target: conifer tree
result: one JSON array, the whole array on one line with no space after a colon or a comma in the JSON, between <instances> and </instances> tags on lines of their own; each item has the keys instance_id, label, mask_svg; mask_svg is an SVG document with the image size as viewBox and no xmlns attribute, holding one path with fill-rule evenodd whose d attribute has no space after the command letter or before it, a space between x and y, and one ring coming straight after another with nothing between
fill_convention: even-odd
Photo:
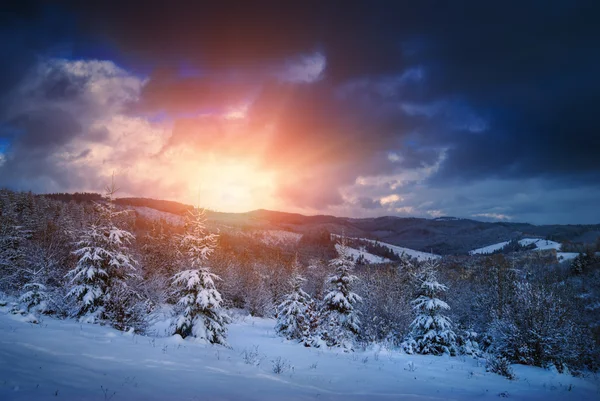
<instances>
[{"instance_id":1,"label":"conifer tree","mask_svg":"<svg viewBox=\"0 0 600 401\"><path fill-rule=\"evenodd\" d=\"M19 297L19 302L25 304L28 312L32 312L33 311L37 312L44 313L48 310L48 296L46 286L38 283L28 283L22 288L26 291Z\"/></svg>"},{"instance_id":2,"label":"conifer tree","mask_svg":"<svg viewBox=\"0 0 600 401\"><path fill-rule=\"evenodd\" d=\"M448 287L438 282L436 269L438 263L432 260L428 260L425 264L424 271L420 280L420 294L412 303L417 315L411 324L412 330L411 336L413 341L413 350L418 353L440 355L445 353L454 354L456 347L456 336L452 329L452 321L442 313L450 309L449 305L445 302L438 298L442 292L446 291Z\"/></svg>"},{"instance_id":3,"label":"conifer tree","mask_svg":"<svg viewBox=\"0 0 600 401\"><path fill-rule=\"evenodd\" d=\"M351 349L353 341L360 329L360 320L358 316L358 312L355 307L357 303L361 301L361 297L352 291L352 285L358 280L357 276L352 274L356 263L352 260L346 241L346 237L342 237L340 241L336 246L338 257L331 260L329 264L334 269L334 273L327 280L330 288L329 292L324 296L322 311L321 336L328 346L338 346Z\"/></svg>"},{"instance_id":4,"label":"conifer tree","mask_svg":"<svg viewBox=\"0 0 600 401\"><path fill-rule=\"evenodd\" d=\"M285 295L284 300L278 307L278 315L276 327L276 331L290 340L299 340L308 344L310 336L310 322L309 307L312 301L311 297L300 287L307 280L300 275L298 270L299 266L296 258L294 265L292 275L289 281L291 291Z\"/></svg>"},{"instance_id":5,"label":"conifer tree","mask_svg":"<svg viewBox=\"0 0 600 401\"><path fill-rule=\"evenodd\" d=\"M215 281L221 278L211 272L208 263L208 259L215 249L218 235L206 231L206 218L204 209L194 208L188 217L186 233L180 236L181 251L188 268L174 275L172 284L176 286L176 296L178 300L174 325L174 332L184 338L190 336L205 340L211 343L226 345L227 324L231 321L222 308L222 298L215 286Z\"/></svg>"},{"instance_id":6,"label":"conifer tree","mask_svg":"<svg viewBox=\"0 0 600 401\"><path fill-rule=\"evenodd\" d=\"M117 191L113 180L112 184L106 188L105 201L95 203L96 219L83 229L74 254L79 258L76 267L67 273L73 285L67 296L75 299L76 305L75 315L83 320L91 322L107 319L114 312L110 308L120 308L116 294L122 294L126 287L126 280L133 276L136 262L128 248L135 238L130 232L117 227L117 219L129 211L117 211L114 202L114 196Z\"/></svg>"}]
</instances>

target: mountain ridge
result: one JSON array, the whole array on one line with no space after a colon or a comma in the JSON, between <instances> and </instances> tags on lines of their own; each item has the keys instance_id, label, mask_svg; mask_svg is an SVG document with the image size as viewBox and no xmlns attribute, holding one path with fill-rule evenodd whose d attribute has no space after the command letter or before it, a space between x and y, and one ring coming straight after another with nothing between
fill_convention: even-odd
<instances>
[{"instance_id":1,"label":"mountain ridge","mask_svg":"<svg viewBox=\"0 0 600 401\"><path fill-rule=\"evenodd\" d=\"M343 232L348 236L374 239L396 245L426 252L433 252L441 255L456 254L465 254L474 249L495 243L528 237L547 239L562 242L572 242L582 244L592 244L600 240L600 224L537 225L517 222L490 222L446 216L432 219L416 217L385 216L365 218L340 217L329 215L308 215L263 209L258 209L249 212L237 213L220 212L207 210L208 219L224 227L232 227L256 229L281 229L302 234L326 230L337 235ZM117 204L128 206L142 206L181 216L194 207L180 202L137 197L124 197L115 199ZM67 201L69 194L43 195ZM89 194L85 194L86 200L93 198ZM73 201L80 194L72 194Z\"/></svg>"}]
</instances>

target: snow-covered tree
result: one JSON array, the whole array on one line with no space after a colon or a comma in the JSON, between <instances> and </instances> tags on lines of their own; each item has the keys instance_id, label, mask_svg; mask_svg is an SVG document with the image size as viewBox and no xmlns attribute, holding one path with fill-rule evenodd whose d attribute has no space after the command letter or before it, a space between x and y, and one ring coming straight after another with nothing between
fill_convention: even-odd
<instances>
[{"instance_id":1,"label":"snow-covered tree","mask_svg":"<svg viewBox=\"0 0 600 401\"><path fill-rule=\"evenodd\" d=\"M20 296L19 301L20 303L25 304L28 312L35 312L44 313L49 309L48 302L48 295L46 291L46 286L38 283L29 283L24 286L25 292Z\"/></svg>"},{"instance_id":2,"label":"snow-covered tree","mask_svg":"<svg viewBox=\"0 0 600 401\"><path fill-rule=\"evenodd\" d=\"M134 274L136 261L129 250L129 246L135 238L133 234L117 226L117 220L129 211L118 211L113 201L114 194L117 190L113 184L106 188L105 202L99 202L95 204L97 218L80 232L80 239L76 244L77 249L73 252L78 258L75 268L67 273L67 277L71 279L72 287L67 296L74 298L76 302L76 310L74 314L85 321L93 322L98 319L103 320L114 314L113 308L119 309L125 306L112 295L121 294L127 286L125 281Z\"/></svg>"},{"instance_id":3,"label":"snow-covered tree","mask_svg":"<svg viewBox=\"0 0 600 401\"><path fill-rule=\"evenodd\" d=\"M307 280L299 274L297 258L294 262L293 272L289 282L292 291L285 295L284 300L278 307L278 314L276 327L276 331L290 340L298 340L303 341L308 345L310 336L310 315L309 307L312 301L311 297L302 288L302 284Z\"/></svg>"},{"instance_id":4,"label":"snow-covered tree","mask_svg":"<svg viewBox=\"0 0 600 401\"><path fill-rule=\"evenodd\" d=\"M420 294L412 303L417 315L411 325L412 331L409 341L411 350L421 354L427 354L440 355L445 353L454 354L456 347L456 336L452 328L452 323L448 317L442 313L450 309L449 304L438 298L442 292L446 291L448 287L438 282L436 271L437 267L437 262L433 260L428 260L425 264L420 280Z\"/></svg>"},{"instance_id":5,"label":"snow-covered tree","mask_svg":"<svg viewBox=\"0 0 600 401\"><path fill-rule=\"evenodd\" d=\"M216 247L217 235L212 233L208 233L206 229L206 218L204 209L194 208L188 217L186 233L180 236L181 244L181 252L189 269L184 270L176 274L173 278L173 283L176 287L177 309L174 325L174 331L183 337L192 336L213 343L226 345L227 324L231 321L222 308L222 298L215 286L215 281L221 279L211 272L207 262Z\"/></svg>"},{"instance_id":6,"label":"snow-covered tree","mask_svg":"<svg viewBox=\"0 0 600 401\"><path fill-rule=\"evenodd\" d=\"M30 233L25 229L19 221L16 202L14 198L15 194L3 189L0 193L0 285L2 289L10 290L16 288L21 288L27 280L22 271L23 267L26 266L26 245L27 241L30 237Z\"/></svg>"},{"instance_id":7,"label":"snow-covered tree","mask_svg":"<svg viewBox=\"0 0 600 401\"><path fill-rule=\"evenodd\" d=\"M344 236L335 247L338 253L338 257L331 260L329 264L334 270L334 274L330 275L327 281L329 285L329 292L324 296L321 314L322 318L322 322L320 326L321 336L328 346L338 346L346 348L352 348L352 343L360 329L360 321L356 307L357 303L361 301L361 297L352 291L352 286L359 278L352 273L355 266Z\"/></svg>"},{"instance_id":8,"label":"snow-covered tree","mask_svg":"<svg viewBox=\"0 0 600 401\"><path fill-rule=\"evenodd\" d=\"M492 336L492 349L501 356L507 358L510 362L543 367L553 365L561 372L565 366L574 366L586 359L587 355L593 354L588 345L579 346L580 339L586 338L583 331L575 323L573 313L568 310L565 302L555 290L542 283L533 284L524 281L518 283L514 303L507 307L502 317L494 320L490 325L489 331Z\"/></svg>"}]
</instances>

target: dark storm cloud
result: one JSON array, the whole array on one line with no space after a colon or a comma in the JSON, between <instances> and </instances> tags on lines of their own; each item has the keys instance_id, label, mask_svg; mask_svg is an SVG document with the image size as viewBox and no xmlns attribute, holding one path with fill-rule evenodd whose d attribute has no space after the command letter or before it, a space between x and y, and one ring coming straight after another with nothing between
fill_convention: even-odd
<instances>
[{"instance_id":1,"label":"dark storm cloud","mask_svg":"<svg viewBox=\"0 0 600 401\"><path fill-rule=\"evenodd\" d=\"M179 75L176 70L160 69L151 74L149 81L143 89L141 102L134 106L134 112L139 111L147 113L155 113L163 111L175 115L220 109L239 104L247 99L252 93L252 87L249 83L241 82L237 79L216 78L212 76L188 77Z\"/></svg>"},{"instance_id":2,"label":"dark storm cloud","mask_svg":"<svg viewBox=\"0 0 600 401\"><path fill-rule=\"evenodd\" d=\"M426 78L420 85L404 85L402 90L379 94L380 108L393 107L393 99L427 102L458 96L477 112L490 118L490 126L485 134L452 135L455 116L431 117L435 121L423 122L423 117L407 116L397 111L385 114L373 107L370 115L361 114L370 125L377 116L378 125L368 127L368 134L356 137L369 148L379 150L412 130L422 137L421 142L432 141L438 147L450 147L440 178L475 178L489 174L497 176L532 176L545 171L569 169L598 172L596 131L598 127L593 110L600 87L596 73L600 58L596 48L599 35L597 20L600 5L596 2L535 2L529 3L447 2L299 2L295 3L267 2L202 3L163 6L161 2L149 2L143 8L123 2L84 7L78 10L93 34L100 32L113 41L125 52L157 66L185 60L200 71L257 69L303 53L322 51L327 57L326 78L333 86L354 81L401 75L411 68L423 66ZM319 96L315 101L327 111L291 102L289 113L296 113L307 121L304 126L329 137L331 142L342 143L348 134L347 124L354 110L334 109ZM229 102L226 85L221 92L209 83L192 80L187 85L181 81L163 89L178 94L176 102L162 98L160 84L150 84L147 90L148 104L155 99L185 110L194 91L200 100L207 97L217 105ZM405 162L411 167L431 162L436 152L431 149L421 151L413 147L405 149ZM360 96L369 96L368 104L379 101L364 87ZM563 148L568 152L568 159L560 156Z\"/></svg>"},{"instance_id":3,"label":"dark storm cloud","mask_svg":"<svg viewBox=\"0 0 600 401\"><path fill-rule=\"evenodd\" d=\"M13 91L30 73L42 57L50 57L64 52L64 45L73 31L73 26L69 21L62 18L63 14L41 5L37 2L22 1L3 4L0 14L0 52L3 60L0 65L0 142L6 143L8 153L0 171L1 185L11 185L17 188L32 189L31 180L42 175L49 178L55 170L53 163L48 161L46 155L48 151L65 144L79 132L80 126L70 113L58 109L46 108L23 112L15 109ZM58 95L69 91L67 86L49 88L48 96ZM52 179L61 180L64 176L57 175Z\"/></svg>"},{"instance_id":4,"label":"dark storm cloud","mask_svg":"<svg viewBox=\"0 0 600 401\"><path fill-rule=\"evenodd\" d=\"M252 133L275 127L264 149L264 162L282 166L294 159L298 179L280 190L282 196L319 208L340 203L339 186L352 184L358 175L391 174L434 164L443 153L446 157L428 184L433 187L493 179L539 178L561 183L598 184L600 175L600 125L595 109L600 102L600 52L596 51L600 37L600 3L596 1L514 2L479 2L319 1L187 2L107 2L61 2L55 7L34 5L1 15L0 52L11 55L11 63L0 63L0 89L6 93L41 53L50 51L72 33L70 21L76 21L78 41L113 45L121 64L135 71L151 71L140 102L131 109L131 113L167 113L177 118L188 113L209 112L252 100L248 115ZM294 59L317 52L327 58L323 78L310 84L283 82L272 72ZM199 122L187 117L176 121L171 144L197 139L226 152L229 139L217 121L198 129ZM49 77L44 96L50 99L77 98L78 84L65 76ZM30 146L55 146L76 133L75 124L37 141ZM39 115L10 123L21 130L44 124ZM48 127L56 126L67 117L48 116ZM55 9L71 16L58 25ZM321 195L303 195L298 188L312 188ZM376 203L357 201L366 209ZM102 130L89 134L102 139ZM249 135L246 141L263 140Z\"/></svg>"},{"instance_id":5,"label":"dark storm cloud","mask_svg":"<svg viewBox=\"0 0 600 401\"><path fill-rule=\"evenodd\" d=\"M37 149L48 150L64 145L80 133L81 126L72 114L64 110L50 108L26 112L20 115L8 123L17 129L18 134L12 137L13 146L19 149L24 148L35 150Z\"/></svg>"},{"instance_id":6,"label":"dark storm cloud","mask_svg":"<svg viewBox=\"0 0 600 401\"><path fill-rule=\"evenodd\" d=\"M70 100L75 99L81 95L84 86L88 81L87 77L75 77L71 74L67 74L64 70L51 70L49 74L44 79L41 85L37 90L39 93L30 95L37 95L47 100L56 101Z\"/></svg>"},{"instance_id":7,"label":"dark storm cloud","mask_svg":"<svg viewBox=\"0 0 600 401\"><path fill-rule=\"evenodd\" d=\"M38 2L23 0L3 3L0 13L0 53L4 61L0 64L0 96L2 97L18 83L35 64L40 56L51 56L64 51L64 45L73 33L73 26L71 22L64 18L64 14L42 5Z\"/></svg>"},{"instance_id":8,"label":"dark storm cloud","mask_svg":"<svg viewBox=\"0 0 600 401\"><path fill-rule=\"evenodd\" d=\"M358 203L362 208L367 209L378 209L382 207L381 203L379 200L375 200L371 198L365 197L362 197L358 198Z\"/></svg>"},{"instance_id":9,"label":"dark storm cloud","mask_svg":"<svg viewBox=\"0 0 600 401\"><path fill-rule=\"evenodd\" d=\"M9 151L0 165L0 185L22 190L34 190L39 192L54 191L58 189L79 187L80 183L87 182L83 170L68 169L64 167L65 158L61 159L55 156L55 152L68 151L68 145L71 140L81 133L81 125L75 116L68 112L57 108L42 108L26 112L11 120L7 130L0 130L0 139L5 132L5 137L10 141ZM83 158L90 152L78 154L76 158Z\"/></svg>"}]
</instances>

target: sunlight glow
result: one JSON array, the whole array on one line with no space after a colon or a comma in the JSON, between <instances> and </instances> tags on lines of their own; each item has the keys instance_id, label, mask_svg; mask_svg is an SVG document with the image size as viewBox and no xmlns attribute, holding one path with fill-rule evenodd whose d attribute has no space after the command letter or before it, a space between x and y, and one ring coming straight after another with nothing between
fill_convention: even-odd
<instances>
[{"instance_id":1,"label":"sunlight glow","mask_svg":"<svg viewBox=\"0 0 600 401\"><path fill-rule=\"evenodd\" d=\"M227 160L212 156L206 160L186 163L181 164L178 174L179 178L188 182L187 195L188 202L201 205L214 210L232 212L244 212L261 208L272 203L272 195L275 188L275 174L259 170L255 164L244 160Z\"/></svg>"}]
</instances>

